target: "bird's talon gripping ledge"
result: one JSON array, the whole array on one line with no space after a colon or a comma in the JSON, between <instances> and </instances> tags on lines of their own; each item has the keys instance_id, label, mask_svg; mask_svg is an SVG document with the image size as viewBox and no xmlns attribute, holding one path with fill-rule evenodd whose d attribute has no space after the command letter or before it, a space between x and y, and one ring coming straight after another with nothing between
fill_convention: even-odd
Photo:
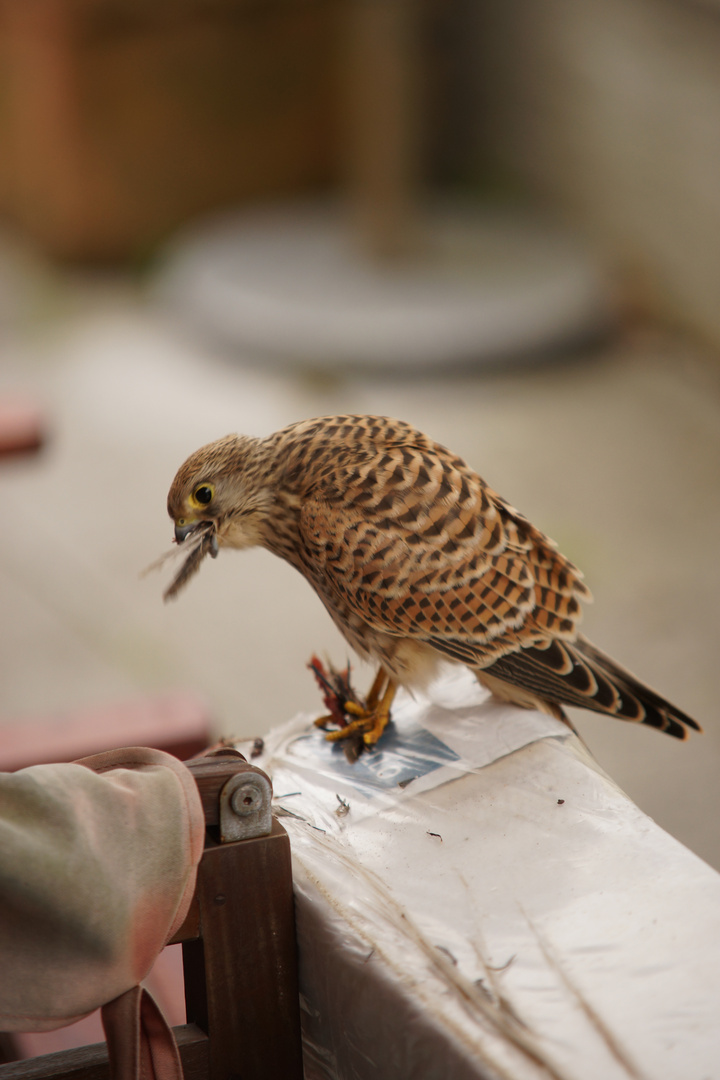
<instances>
[{"instance_id":1,"label":"bird's talon gripping ledge","mask_svg":"<svg viewBox=\"0 0 720 1080\"><path fill-rule=\"evenodd\" d=\"M363 719L357 719L347 724L338 730L327 732L325 736L326 741L333 742L339 741L350 737L356 733L363 732L366 726L367 721Z\"/></svg>"},{"instance_id":2,"label":"bird's talon gripping ledge","mask_svg":"<svg viewBox=\"0 0 720 1080\"><path fill-rule=\"evenodd\" d=\"M331 714L326 714L319 717L314 720L313 725L321 729L325 729L326 725L335 721L335 717Z\"/></svg>"},{"instance_id":3,"label":"bird's talon gripping ledge","mask_svg":"<svg viewBox=\"0 0 720 1080\"><path fill-rule=\"evenodd\" d=\"M346 701L344 705L344 712L359 719L366 719L368 715L366 709L352 701Z\"/></svg>"},{"instance_id":4,"label":"bird's talon gripping ledge","mask_svg":"<svg viewBox=\"0 0 720 1080\"><path fill-rule=\"evenodd\" d=\"M363 734L363 741L367 747L374 747L379 740L385 730L390 719L389 712L384 714L376 715L373 719L373 726Z\"/></svg>"},{"instance_id":5,"label":"bird's talon gripping ledge","mask_svg":"<svg viewBox=\"0 0 720 1080\"><path fill-rule=\"evenodd\" d=\"M383 669L379 670L365 701L358 698L350 683L350 668L338 672L330 664L327 668L317 657L313 657L309 665L321 687L324 702L330 712L316 719L313 725L324 730L328 724L335 725L336 730L326 731L325 737L328 742L344 742L346 754L351 754L354 761L362 749L373 749L386 728L390 718L390 708L396 688Z\"/></svg>"}]
</instances>

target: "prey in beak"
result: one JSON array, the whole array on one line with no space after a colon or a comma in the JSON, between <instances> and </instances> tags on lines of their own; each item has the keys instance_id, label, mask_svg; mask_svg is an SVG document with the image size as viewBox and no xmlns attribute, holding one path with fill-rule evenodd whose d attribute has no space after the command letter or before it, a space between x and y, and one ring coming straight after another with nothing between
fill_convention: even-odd
<instances>
[{"instance_id":1,"label":"prey in beak","mask_svg":"<svg viewBox=\"0 0 720 1080\"><path fill-rule=\"evenodd\" d=\"M185 521L181 519L175 523L175 544L186 545L183 549L184 560L168 588L164 591L163 596L165 601L175 598L197 571L206 556L216 557L219 549L215 521L199 520ZM147 567L143 575L161 568L168 559L177 558L180 554L177 548L173 548Z\"/></svg>"},{"instance_id":2,"label":"prey in beak","mask_svg":"<svg viewBox=\"0 0 720 1080\"><path fill-rule=\"evenodd\" d=\"M175 543L180 544L201 530L205 534L210 533L211 539L209 552L214 559L217 556L219 548L217 539L216 522L209 520L196 520L186 521L182 518L175 522L174 533Z\"/></svg>"}]
</instances>

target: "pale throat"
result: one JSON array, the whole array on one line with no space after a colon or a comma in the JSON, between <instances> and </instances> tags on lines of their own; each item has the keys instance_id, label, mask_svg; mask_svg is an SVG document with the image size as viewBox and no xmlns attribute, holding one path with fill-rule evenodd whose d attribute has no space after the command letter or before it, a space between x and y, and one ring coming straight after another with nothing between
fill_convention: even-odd
<instances>
[{"instance_id":1,"label":"pale throat","mask_svg":"<svg viewBox=\"0 0 720 1080\"><path fill-rule=\"evenodd\" d=\"M218 526L217 535L219 546L241 550L265 544L264 517L259 512L246 515L235 515L226 519Z\"/></svg>"},{"instance_id":2,"label":"pale throat","mask_svg":"<svg viewBox=\"0 0 720 1080\"><path fill-rule=\"evenodd\" d=\"M230 514L219 522L217 532L219 545L240 550L258 546L268 547L272 532L271 522L276 515L276 497L269 488L263 488L246 498L245 504L238 512Z\"/></svg>"}]
</instances>

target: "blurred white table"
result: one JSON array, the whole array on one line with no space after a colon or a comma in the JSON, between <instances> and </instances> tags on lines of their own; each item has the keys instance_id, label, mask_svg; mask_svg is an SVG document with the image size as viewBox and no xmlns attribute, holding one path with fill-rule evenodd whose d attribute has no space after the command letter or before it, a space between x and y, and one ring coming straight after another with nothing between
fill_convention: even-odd
<instances>
[{"instance_id":1,"label":"blurred white table","mask_svg":"<svg viewBox=\"0 0 720 1080\"><path fill-rule=\"evenodd\" d=\"M371 259L357 244L349 218L339 202L296 202L232 214L194 226L172 244L157 282L157 293L179 322L241 356L249 352L288 367L299 366L337 371L359 368L426 370L436 367L545 357L549 351L593 338L608 328L614 317L608 274L596 257L575 237L529 211L472 203L435 201L419 216L417 243L411 256L383 261Z\"/></svg>"}]
</instances>

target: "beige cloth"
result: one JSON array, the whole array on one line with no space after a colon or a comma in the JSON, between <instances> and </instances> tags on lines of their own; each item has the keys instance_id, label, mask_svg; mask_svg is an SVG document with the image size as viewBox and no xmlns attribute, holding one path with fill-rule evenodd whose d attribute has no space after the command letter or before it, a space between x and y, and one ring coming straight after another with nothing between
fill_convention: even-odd
<instances>
[{"instance_id":1,"label":"beige cloth","mask_svg":"<svg viewBox=\"0 0 720 1080\"><path fill-rule=\"evenodd\" d=\"M202 854L205 824L201 801L192 775L177 759L157 750L133 748L97 755L72 764L42 765L0 776L0 1030L45 1030L69 1024L110 1001L113 1005L103 1013L110 1047L117 1039L118 1017L130 1018L136 1030L159 1030L158 1009L138 985L147 974L160 950L184 920L194 890L197 865ZM148 1070L147 1048L133 1051L135 1064L144 1060L143 1076ZM150 1075L169 1075L163 1065L150 1069Z\"/></svg>"}]
</instances>

